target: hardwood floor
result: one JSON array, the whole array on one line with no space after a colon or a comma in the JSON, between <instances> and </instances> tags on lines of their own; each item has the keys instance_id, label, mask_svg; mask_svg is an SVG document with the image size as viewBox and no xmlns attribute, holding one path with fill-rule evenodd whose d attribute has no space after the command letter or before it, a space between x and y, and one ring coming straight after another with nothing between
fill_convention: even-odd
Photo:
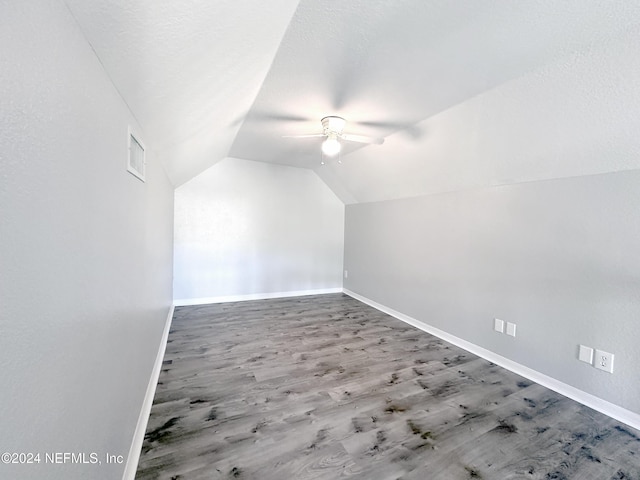
<instances>
[{"instance_id":1,"label":"hardwood floor","mask_svg":"<svg viewBox=\"0 0 640 480\"><path fill-rule=\"evenodd\" d=\"M366 479L499 479L640 479L640 432L341 294L324 295L176 308L165 357L139 463L136 479L336 479L346 477Z\"/></svg>"}]
</instances>

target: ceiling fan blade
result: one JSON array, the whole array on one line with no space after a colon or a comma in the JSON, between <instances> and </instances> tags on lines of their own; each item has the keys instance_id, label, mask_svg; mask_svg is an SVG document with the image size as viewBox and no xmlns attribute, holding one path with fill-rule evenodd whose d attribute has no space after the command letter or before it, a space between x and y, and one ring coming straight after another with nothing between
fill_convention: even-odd
<instances>
[{"instance_id":1,"label":"ceiling fan blade","mask_svg":"<svg viewBox=\"0 0 640 480\"><path fill-rule=\"evenodd\" d=\"M283 135L282 138L317 138L326 136L325 134L321 133L322 134L318 134L298 135Z\"/></svg>"},{"instance_id":2,"label":"ceiling fan blade","mask_svg":"<svg viewBox=\"0 0 640 480\"><path fill-rule=\"evenodd\" d=\"M423 136L424 132L417 126L417 122L387 122L365 121L353 122L366 127L381 128L379 129L391 130L395 132L400 131L406 133L410 137L414 139L419 139Z\"/></svg>"},{"instance_id":3,"label":"ceiling fan blade","mask_svg":"<svg viewBox=\"0 0 640 480\"><path fill-rule=\"evenodd\" d=\"M369 144L375 144L380 145L384 143L384 138L376 138L358 135L346 134L341 134L341 138L345 140L355 142Z\"/></svg>"},{"instance_id":4,"label":"ceiling fan blade","mask_svg":"<svg viewBox=\"0 0 640 480\"><path fill-rule=\"evenodd\" d=\"M248 116L251 120L262 121L273 121L296 122L301 122L313 120L305 116L296 115L292 114L275 112L250 111Z\"/></svg>"},{"instance_id":5,"label":"ceiling fan blade","mask_svg":"<svg viewBox=\"0 0 640 480\"><path fill-rule=\"evenodd\" d=\"M306 122L312 120L312 119L303 116L284 113L273 112L255 111L249 110L251 111L246 112L235 119L229 124L232 127L241 126L245 121L252 122L268 122L272 121L285 122Z\"/></svg>"}]
</instances>

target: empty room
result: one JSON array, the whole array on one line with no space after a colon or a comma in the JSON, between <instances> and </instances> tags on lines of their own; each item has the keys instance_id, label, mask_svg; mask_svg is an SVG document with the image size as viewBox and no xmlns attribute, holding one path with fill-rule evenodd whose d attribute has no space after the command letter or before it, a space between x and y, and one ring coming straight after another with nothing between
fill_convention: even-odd
<instances>
[{"instance_id":1,"label":"empty room","mask_svg":"<svg viewBox=\"0 0 640 480\"><path fill-rule=\"evenodd\" d=\"M256 0L0 0L0 478L23 480L398 479L640 479L640 47L640 3L632 1Z\"/></svg>"}]
</instances>

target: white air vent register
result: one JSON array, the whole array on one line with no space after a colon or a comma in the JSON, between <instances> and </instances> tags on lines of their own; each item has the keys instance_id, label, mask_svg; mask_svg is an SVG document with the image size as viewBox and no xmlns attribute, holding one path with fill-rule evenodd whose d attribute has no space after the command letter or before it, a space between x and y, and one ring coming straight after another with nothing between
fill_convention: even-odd
<instances>
[{"instance_id":1,"label":"white air vent register","mask_svg":"<svg viewBox=\"0 0 640 480\"><path fill-rule=\"evenodd\" d=\"M144 145L134 133L133 133L131 128L129 128L129 146L128 151L129 153L128 158L127 171L129 172L144 182L145 180L145 149Z\"/></svg>"}]
</instances>

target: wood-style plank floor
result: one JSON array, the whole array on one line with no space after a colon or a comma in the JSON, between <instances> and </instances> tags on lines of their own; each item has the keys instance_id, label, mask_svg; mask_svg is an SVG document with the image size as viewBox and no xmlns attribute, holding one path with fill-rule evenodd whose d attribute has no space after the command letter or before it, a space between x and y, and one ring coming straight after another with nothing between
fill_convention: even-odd
<instances>
[{"instance_id":1,"label":"wood-style plank floor","mask_svg":"<svg viewBox=\"0 0 640 480\"><path fill-rule=\"evenodd\" d=\"M324 295L176 308L165 357L139 463L136 479L223 479L296 480L353 478L377 480L396 479L500 479L640 479L640 432L341 294Z\"/></svg>"}]
</instances>

